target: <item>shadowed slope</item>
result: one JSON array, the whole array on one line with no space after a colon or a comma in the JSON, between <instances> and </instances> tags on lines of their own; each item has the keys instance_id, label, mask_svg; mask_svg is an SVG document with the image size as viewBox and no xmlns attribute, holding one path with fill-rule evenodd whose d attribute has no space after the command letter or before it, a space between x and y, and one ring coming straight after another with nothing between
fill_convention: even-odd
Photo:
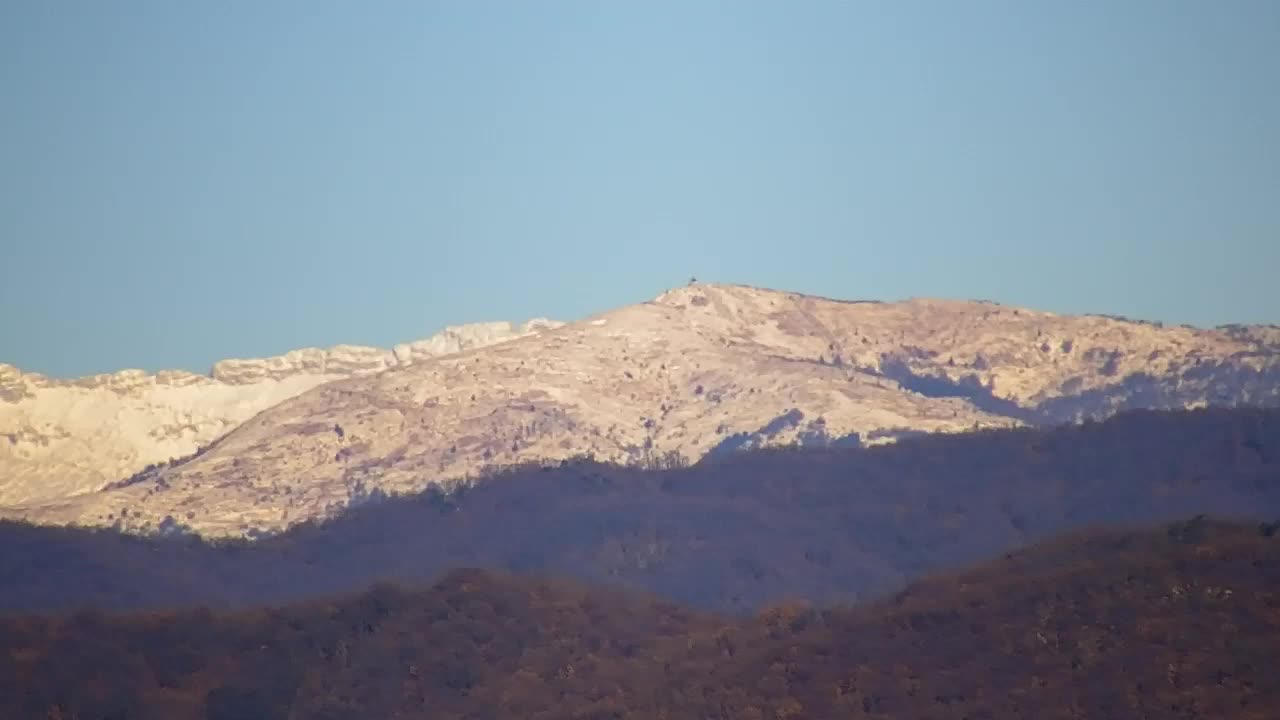
<instances>
[{"instance_id":1,"label":"shadowed slope","mask_svg":"<svg viewBox=\"0 0 1280 720\"><path fill-rule=\"evenodd\" d=\"M1280 660L1280 539L1247 527L1198 520L1149 531L1096 533L1064 538L964 572L919 583L897 597L861 608L814 610L799 604L776 605L747 620L692 613L649 598L475 571L454 571L428 590L412 591L383 586L353 598L227 615L193 612L117 618L85 613L61 619L16 618L0 621L0 715L11 718L96 717L230 720L234 718L709 718L1078 718L1082 717L1267 718L1280 701L1272 671Z\"/></svg>"},{"instance_id":2,"label":"shadowed slope","mask_svg":"<svg viewBox=\"0 0 1280 720\"><path fill-rule=\"evenodd\" d=\"M473 566L555 574L640 588L701 607L744 612L784 596L802 596L821 602L851 601L888 593L927 573L973 562L1051 535L1091 525L1151 523L1202 513L1265 520L1280 518L1280 410L1208 410L1176 413L1141 412L1078 427L917 438L886 447L854 450L806 450L754 452L683 469L652 471L585 463L511 470L450 496L437 491L362 506L325 525L306 525L258 542L207 543L181 536L142 539L112 533L0 524L0 608L47 610L90 604L121 609L199 603L222 607L350 591L377 579L432 580L451 567Z\"/></svg>"},{"instance_id":3,"label":"shadowed slope","mask_svg":"<svg viewBox=\"0 0 1280 720\"><path fill-rule=\"evenodd\" d=\"M1065 316L987 303L918 299L895 303L852 303L743 286L695 285L666 292L657 298L522 338L325 384L272 407L242 424L202 455L100 492L1 509L4 515L46 523L79 522L154 531L169 516L208 536L240 536L326 516L347 505L361 489L414 493L433 483L477 476L494 465L557 460L587 454L603 461L624 463L674 452L691 461L728 448L807 444L882 442L912 432L966 432L974 429L1102 418L1127 409L1280 404L1280 356L1261 333L1173 328L1092 316Z\"/></svg>"}]
</instances>

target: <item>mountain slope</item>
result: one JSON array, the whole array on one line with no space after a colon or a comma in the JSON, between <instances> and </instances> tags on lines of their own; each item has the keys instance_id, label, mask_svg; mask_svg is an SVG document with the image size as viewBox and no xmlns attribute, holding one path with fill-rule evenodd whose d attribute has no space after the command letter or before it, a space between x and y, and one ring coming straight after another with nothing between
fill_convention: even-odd
<instances>
[{"instance_id":1,"label":"mountain slope","mask_svg":"<svg viewBox=\"0 0 1280 720\"><path fill-rule=\"evenodd\" d=\"M376 580L435 581L450 568L462 565L566 576L653 592L686 604L741 613L791 595L826 604L883 596L926 574L975 562L1060 533L1093 526L1155 523L1202 513L1261 522L1280 520L1280 409L1208 410L1124 413L1099 424L916 437L883 447L752 451L682 469L655 471L579 462L553 468L525 467L498 474L450 495L433 490L414 496L364 504L325 524L304 524L260 541L205 541L176 534L177 527L151 538L115 532L0 523L0 611L49 610L81 607L136 609L198 604L227 607L292 601L313 595L355 591Z\"/></svg>"},{"instance_id":2,"label":"mountain slope","mask_svg":"<svg viewBox=\"0 0 1280 720\"><path fill-rule=\"evenodd\" d=\"M321 384L340 378L363 375L440 355L509 340L555 327L558 323L535 319L519 327L503 322L450 327L429 338L388 349L343 345L325 350L309 348L270 358L224 360L215 364L209 376L180 371L162 371L153 375L136 369L70 380L58 380L0 363L0 506L45 502L96 491L150 465L188 456L260 411Z\"/></svg>"},{"instance_id":3,"label":"mountain slope","mask_svg":"<svg viewBox=\"0 0 1280 720\"><path fill-rule=\"evenodd\" d=\"M1263 329L1194 330L1094 317L1061 316L979 302L916 300L890 304L845 302L739 286L695 285L666 292L657 299L507 342L321 385L273 407L236 428L202 455L101 492L10 507L3 514L43 522L117 523L156 527L167 516L211 535L237 535L327 515L368 491L409 492L433 483L475 476L490 466L589 455L616 463L677 456L690 460L736 448L789 443L874 443L917 432L944 432L1102 417L1127 408L1280 403L1280 355Z\"/></svg>"},{"instance_id":4,"label":"mountain slope","mask_svg":"<svg viewBox=\"0 0 1280 720\"><path fill-rule=\"evenodd\" d=\"M694 613L655 599L475 570L455 571L424 591L379 586L359 596L228 615L200 611L117 618L96 614L0 620L0 714L7 718L106 717L228 720L232 718L671 718L1025 718L1138 717L1259 719L1272 717L1280 695L1272 673L1280 658L1280 538L1246 527L1197 520L1151 530L1078 535L1020 551L968 571L925 581L890 600L858 608L815 609L794 603L774 606L749 619Z\"/></svg>"}]
</instances>

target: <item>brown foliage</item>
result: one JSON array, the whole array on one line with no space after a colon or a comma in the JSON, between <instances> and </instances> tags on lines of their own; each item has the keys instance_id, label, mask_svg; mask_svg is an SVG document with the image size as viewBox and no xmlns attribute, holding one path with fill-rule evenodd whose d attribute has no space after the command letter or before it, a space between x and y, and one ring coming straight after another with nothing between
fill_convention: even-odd
<instances>
[{"instance_id":1,"label":"brown foliage","mask_svg":"<svg viewBox=\"0 0 1280 720\"><path fill-rule=\"evenodd\" d=\"M25 617L0 621L0 718L26 718L385 718L989 718L1268 718L1280 702L1273 669L1280 665L1280 539L1251 526L1216 523L1201 518L1149 531L1108 531L1072 536L1002 557L975 569L917 583L894 597L853 609L816 609L800 602L776 605L751 618L726 618L690 611L650 597L476 570L455 571L424 591L379 585L356 597L229 614L191 611L115 617L86 612L57 618Z\"/></svg>"}]
</instances>

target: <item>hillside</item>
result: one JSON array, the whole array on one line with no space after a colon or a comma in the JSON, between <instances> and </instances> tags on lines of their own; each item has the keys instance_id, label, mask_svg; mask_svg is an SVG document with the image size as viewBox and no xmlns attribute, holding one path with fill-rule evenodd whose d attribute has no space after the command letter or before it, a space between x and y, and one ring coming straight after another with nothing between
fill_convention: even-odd
<instances>
[{"instance_id":1,"label":"hillside","mask_svg":"<svg viewBox=\"0 0 1280 720\"><path fill-rule=\"evenodd\" d=\"M360 596L227 615L198 611L119 617L87 612L59 618L11 618L0 622L0 716L17 720L78 717L183 720L306 718L718 718L1077 718L1128 717L1270 719L1280 700L1273 673L1280 656L1280 538L1249 527L1196 520L1150 530L1077 535L1005 556L971 570L924 581L893 598L861 608L811 608L795 603L771 607L751 618L714 617L648 598L475 570L455 571L427 590L376 587Z\"/></svg>"},{"instance_id":2,"label":"hillside","mask_svg":"<svg viewBox=\"0 0 1280 720\"><path fill-rule=\"evenodd\" d=\"M276 405L237 427L197 456L95 492L9 506L2 515L45 523L113 524L146 531L170 516L204 535L232 536L277 529L334 513L365 491L414 492L434 483L477 477L491 467L588 455L619 464L660 457L694 460L743 448L788 444L875 444L922 432L945 432L1102 418L1124 409L1275 404L1280 401L1280 351L1266 328L1233 327L1209 331L1090 316L1063 316L981 302L914 300L897 303L846 302L740 286L690 285L654 299L523 338L323 384Z\"/></svg>"},{"instance_id":3,"label":"hillside","mask_svg":"<svg viewBox=\"0 0 1280 720\"><path fill-rule=\"evenodd\" d=\"M689 605L732 612L752 611L784 597L803 597L823 604L879 597L931 572L966 565L1060 533L1101 525L1145 525L1206 513L1261 522L1280 519L1280 408L1125 413L1099 424L918 437L883 447L753 451L671 470L646 470L585 462L510 470L449 495L435 490L409 497L380 501L375 494L331 522L303 524L281 535L252 542L204 542L171 523L158 538L107 532L0 523L0 609L11 611L68 609L84 605L124 609L206 604L219 608L282 602L361 588L376 580L435 581L451 568L468 566L557 575L649 591Z\"/></svg>"},{"instance_id":4,"label":"hillside","mask_svg":"<svg viewBox=\"0 0 1280 720\"><path fill-rule=\"evenodd\" d=\"M507 322L473 324L447 328L434 336L388 349L348 345L326 349L308 348L269 358L222 360L206 375L172 370L151 374L136 369L69 380L51 378L0 363L0 507L53 502L69 497L92 493L150 466L189 456L261 411L326 382L371 373L441 355L501 342L553 328L560 323L537 319L517 327Z\"/></svg>"}]
</instances>

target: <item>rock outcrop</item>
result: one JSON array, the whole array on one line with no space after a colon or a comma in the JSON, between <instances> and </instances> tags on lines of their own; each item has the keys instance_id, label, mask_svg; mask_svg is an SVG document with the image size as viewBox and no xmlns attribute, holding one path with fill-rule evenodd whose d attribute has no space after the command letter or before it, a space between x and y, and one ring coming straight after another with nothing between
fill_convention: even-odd
<instances>
[{"instance_id":1,"label":"rock outcrop","mask_svg":"<svg viewBox=\"0 0 1280 720\"><path fill-rule=\"evenodd\" d=\"M328 349L309 348L270 358L227 360L217 363L209 375L170 370L151 374L135 369L68 380L23 372L12 365L0 364L0 506L50 502L94 491L154 464L188 456L262 410L321 384L346 377L366 375L453 352L459 352L541 332L560 324L537 318L522 325L501 322L449 327L433 337L389 349L344 345Z\"/></svg>"},{"instance_id":2,"label":"rock outcrop","mask_svg":"<svg viewBox=\"0 0 1280 720\"><path fill-rule=\"evenodd\" d=\"M865 444L890 441L905 435L1102 418L1124 409L1280 403L1280 356L1269 328L1194 329L1091 316L1065 316L989 303L923 299L892 303L848 302L740 286L692 285L641 303L503 343L447 354L323 384L291 397L243 423L197 457L138 476L104 491L6 509L3 514L45 522L119 523L135 529L155 529L162 520L211 535L234 535L281 528L377 496L475 476L490 467L529 461L547 462L585 454L620 462L692 461L741 448L785 444Z\"/></svg>"}]
</instances>

